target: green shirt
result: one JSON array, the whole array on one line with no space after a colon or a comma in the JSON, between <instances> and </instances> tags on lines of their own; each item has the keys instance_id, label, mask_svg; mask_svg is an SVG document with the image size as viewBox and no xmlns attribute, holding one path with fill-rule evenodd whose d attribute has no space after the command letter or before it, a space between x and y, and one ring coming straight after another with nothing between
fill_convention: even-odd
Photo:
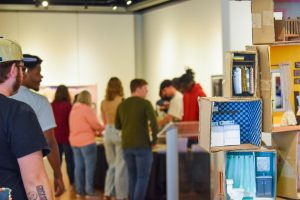
<instances>
[{"instance_id":1,"label":"green shirt","mask_svg":"<svg viewBox=\"0 0 300 200\"><path fill-rule=\"evenodd\" d=\"M155 144L157 137L156 135L158 131L158 127L154 110L151 103L149 101L139 97L133 96L123 101L118 107L116 115L115 126L118 129L122 131L122 147L126 149L127 148L147 148L151 147L151 144ZM152 131L152 143L150 140L149 133L149 129L148 122L150 122L150 126Z\"/></svg>"}]
</instances>

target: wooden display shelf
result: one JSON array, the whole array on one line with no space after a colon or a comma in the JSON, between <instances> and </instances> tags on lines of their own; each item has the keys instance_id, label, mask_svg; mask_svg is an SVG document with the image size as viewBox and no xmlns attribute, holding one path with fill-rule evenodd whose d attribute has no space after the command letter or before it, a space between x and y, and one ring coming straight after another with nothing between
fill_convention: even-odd
<instances>
[{"instance_id":1,"label":"wooden display shelf","mask_svg":"<svg viewBox=\"0 0 300 200\"><path fill-rule=\"evenodd\" d=\"M273 127L272 129L272 133L278 133L287 132L296 131L300 131L300 125L296 125L294 126L289 126L277 127Z\"/></svg>"},{"instance_id":2,"label":"wooden display shelf","mask_svg":"<svg viewBox=\"0 0 300 200\"><path fill-rule=\"evenodd\" d=\"M239 145L232 145L217 147L212 147L209 149L213 152L226 151L235 151L239 150L241 151L246 150L251 151L249 150L255 151L255 150L260 148L260 147L255 145L249 144L241 144Z\"/></svg>"}]
</instances>

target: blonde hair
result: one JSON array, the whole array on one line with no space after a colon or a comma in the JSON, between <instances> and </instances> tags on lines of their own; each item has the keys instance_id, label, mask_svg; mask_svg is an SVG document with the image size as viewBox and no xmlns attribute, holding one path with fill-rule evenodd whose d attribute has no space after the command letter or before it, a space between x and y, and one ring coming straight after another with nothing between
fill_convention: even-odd
<instances>
[{"instance_id":1,"label":"blonde hair","mask_svg":"<svg viewBox=\"0 0 300 200\"><path fill-rule=\"evenodd\" d=\"M91 95L89 91L85 90L83 90L83 91L79 93L77 101L78 102L91 106L92 102Z\"/></svg>"}]
</instances>

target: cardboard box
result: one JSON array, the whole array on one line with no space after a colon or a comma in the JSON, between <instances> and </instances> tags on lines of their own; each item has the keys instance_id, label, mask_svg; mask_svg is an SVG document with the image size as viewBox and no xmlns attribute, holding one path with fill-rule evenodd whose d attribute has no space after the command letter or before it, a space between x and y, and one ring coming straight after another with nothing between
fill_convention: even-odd
<instances>
[{"instance_id":1,"label":"cardboard box","mask_svg":"<svg viewBox=\"0 0 300 200\"><path fill-rule=\"evenodd\" d=\"M223 84L224 96L229 97L260 97L258 73L258 69L257 56L256 51L228 51L226 54L226 60L224 72ZM250 74L250 69L253 70L253 84L252 86L250 82L250 78L248 75L249 81L249 82L247 78L247 83L249 83L250 85L246 85L251 87L252 93L250 93L250 89L249 87L247 92L241 91L243 93L239 94L238 94L234 91L236 90L235 85L235 80L234 82L235 77L234 72L237 68L239 68L237 69L243 68L247 69ZM242 80L240 80L241 82L242 84Z\"/></svg>"},{"instance_id":2,"label":"cardboard box","mask_svg":"<svg viewBox=\"0 0 300 200\"><path fill-rule=\"evenodd\" d=\"M274 200L276 199L277 178L276 179L277 171L277 150L261 148L256 150L249 150L222 152L211 154L211 195L212 199L231 199L229 194L230 182L232 182L235 192L242 189L244 193L244 197L252 195L255 199Z\"/></svg>"},{"instance_id":3,"label":"cardboard box","mask_svg":"<svg viewBox=\"0 0 300 200\"><path fill-rule=\"evenodd\" d=\"M260 76L258 77L260 89L259 88L260 94L258 95L262 100L263 104L262 121L262 131L265 132L271 133L272 131L273 123L273 119L272 98L272 89L271 80L272 76L271 74L270 53L270 46L268 45L255 45L251 46L247 46L246 49L250 51L256 51L257 55L258 63L258 68L257 72Z\"/></svg>"},{"instance_id":4,"label":"cardboard box","mask_svg":"<svg viewBox=\"0 0 300 200\"><path fill-rule=\"evenodd\" d=\"M277 150L278 156L278 169L277 180L278 178L277 185L277 195L281 197L289 198L294 199L300 199L300 182L299 177L300 173L299 169L300 165L300 150L299 146L300 136L300 126L291 126L289 127L284 127L276 128L272 134L272 138L273 146L275 146Z\"/></svg>"},{"instance_id":5,"label":"cardboard box","mask_svg":"<svg viewBox=\"0 0 300 200\"><path fill-rule=\"evenodd\" d=\"M200 113L199 120L200 126L199 143L201 147L210 152L214 152L226 150L256 149L260 147L261 141L261 121L262 107L261 100L256 98L235 98L213 97L209 98L205 97L206 98L200 98L199 103ZM219 146L211 147L211 136L212 126L216 123L223 122L226 121L231 121L235 124L238 124L240 127L240 145L226 146Z\"/></svg>"},{"instance_id":6,"label":"cardboard box","mask_svg":"<svg viewBox=\"0 0 300 200\"><path fill-rule=\"evenodd\" d=\"M294 12L295 10L300 9L300 4L295 4L300 2L287 0L286 1L280 0L252 0L251 6L252 18L252 40L253 44L262 44L283 43L296 42L300 42L300 36L297 29L299 28L296 22L293 26L287 25L291 22L285 22L290 17L295 19ZM283 14L286 19L278 20L274 20L274 9L276 6L276 9L284 12ZM291 5L287 4L294 3ZM278 3L278 6L275 5Z\"/></svg>"},{"instance_id":7,"label":"cardboard box","mask_svg":"<svg viewBox=\"0 0 300 200\"><path fill-rule=\"evenodd\" d=\"M275 36L275 41L284 41L285 27L284 29L285 25L285 21L283 20L274 20Z\"/></svg>"},{"instance_id":8,"label":"cardboard box","mask_svg":"<svg viewBox=\"0 0 300 200\"><path fill-rule=\"evenodd\" d=\"M273 12L274 5L273 4L273 0L252 0L251 8L252 12L252 38L253 44L261 44L274 43L275 41L274 21Z\"/></svg>"}]
</instances>

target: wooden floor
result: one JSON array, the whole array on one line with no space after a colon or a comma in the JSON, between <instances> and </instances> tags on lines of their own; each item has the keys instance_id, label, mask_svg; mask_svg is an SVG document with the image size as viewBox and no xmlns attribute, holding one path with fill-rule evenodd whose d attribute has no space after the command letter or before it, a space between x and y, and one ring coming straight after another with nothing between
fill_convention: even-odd
<instances>
[{"instance_id":1,"label":"wooden floor","mask_svg":"<svg viewBox=\"0 0 300 200\"><path fill-rule=\"evenodd\" d=\"M61 196L55 199L58 200L83 200L86 198L76 198L75 188L71 187L70 186L68 181L68 177L67 176L65 163L63 161L62 167L62 171L64 176L64 180L66 188L66 192ZM53 175L52 170L46 158L45 160L45 164L48 175L52 184L53 184ZM102 198L102 192L100 191L96 191L97 195L99 196L99 200L103 199ZM276 200L284 200L284 198L276 198Z\"/></svg>"},{"instance_id":2,"label":"wooden floor","mask_svg":"<svg viewBox=\"0 0 300 200\"><path fill-rule=\"evenodd\" d=\"M66 171L66 167L64 161L62 165L62 170L64 178L64 182L66 187L66 192L61 196L56 198L56 200L83 200L86 198L76 198L76 194L75 189L73 186L70 187ZM46 158L45 160L44 160L47 172L52 185L53 188L53 173L51 168ZM99 200L101 200L102 196L102 192L100 191L96 191L97 196L99 196Z\"/></svg>"}]
</instances>

